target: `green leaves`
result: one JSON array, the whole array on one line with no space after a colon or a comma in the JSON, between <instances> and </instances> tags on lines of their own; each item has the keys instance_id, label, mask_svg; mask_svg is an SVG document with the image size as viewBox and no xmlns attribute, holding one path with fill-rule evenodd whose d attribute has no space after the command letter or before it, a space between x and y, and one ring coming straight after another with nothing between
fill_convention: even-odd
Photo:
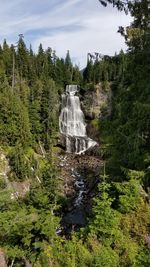
<instances>
[{"instance_id":1,"label":"green leaves","mask_svg":"<svg viewBox=\"0 0 150 267\"><path fill-rule=\"evenodd\" d=\"M30 127L28 113L27 109L20 100L17 95L12 94L11 91L10 87L8 87L8 92L5 87L5 91L0 93L0 124L1 122L0 131L0 137L2 142L7 144L10 145L14 145L18 142L20 142L24 147L30 144L31 139Z\"/></svg>"},{"instance_id":2,"label":"green leaves","mask_svg":"<svg viewBox=\"0 0 150 267\"><path fill-rule=\"evenodd\" d=\"M113 237L117 234L119 222L120 217L118 212L111 207L113 199L110 197L108 191L110 187L110 185L105 182L102 182L99 187L99 195L100 196L95 199L95 204L93 210L93 217L92 221L90 225L91 232L95 234L105 243L109 243L113 242Z\"/></svg>"},{"instance_id":3,"label":"green leaves","mask_svg":"<svg viewBox=\"0 0 150 267\"><path fill-rule=\"evenodd\" d=\"M118 194L119 192L118 206L118 210L123 213L127 213L137 208L138 205L140 200L140 184L138 180L132 179L129 182L115 183L115 187L116 187Z\"/></svg>"},{"instance_id":4,"label":"green leaves","mask_svg":"<svg viewBox=\"0 0 150 267\"><path fill-rule=\"evenodd\" d=\"M21 144L17 144L10 154L9 153L10 164L12 172L14 172L14 178L21 180L22 180L26 179L30 177L32 172L31 171L31 165L29 161L29 160L25 154L25 153ZM13 176L13 173L12 174Z\"/></svg>"}]
</instances>

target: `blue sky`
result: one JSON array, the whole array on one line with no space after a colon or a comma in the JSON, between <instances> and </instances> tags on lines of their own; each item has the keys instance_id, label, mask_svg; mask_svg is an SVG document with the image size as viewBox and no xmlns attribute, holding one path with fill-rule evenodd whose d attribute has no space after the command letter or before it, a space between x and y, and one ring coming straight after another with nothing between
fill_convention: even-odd
<instances>
[{"instance_id":1,"label":"blue sky","mask_svg":"<svg viewBox=\"0 0 150 267\"><path fill-rule=\"evenodd\" d=\"M103 54L114 55L115 52L119 52L121 48L125 50L126 48L123 38L117 32L119 26L126 26L130 24L131 20L130 15L126 16L124 13L110 7L110 6L106 8L100 5L99 0L0 0L0 43L2 43L5 37L9 43L15 43L18 39L18 34L24 33L25 41L29 46L30 42L35 52L41 42L44 48L50 47L55 50L57 55L61 57L65 56L67 50L69 50L73 60L81 69L86 63L86 56L88 52L99 52Z\"/></svg>"}]
</instances>

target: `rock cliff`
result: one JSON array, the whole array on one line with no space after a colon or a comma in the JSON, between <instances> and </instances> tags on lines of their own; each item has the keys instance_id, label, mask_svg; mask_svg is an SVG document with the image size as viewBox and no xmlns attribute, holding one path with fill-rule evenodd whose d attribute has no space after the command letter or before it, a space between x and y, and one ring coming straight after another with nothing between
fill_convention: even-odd
<instances>
[{"instance_id":1,"label":"rock cliff","mask_svg":"<svg viewBox=\"0 0 150 267\"><path fill-rule=\"evenodd\" d=\"M81 95L81 103L82 109L84 113L87 125L86 130L87 128L87 133L89 137L95 140L100 144L100 128L99 128L101 120L110 116L111 115L112 107L112 93L111 84L107 82L103 82L96 85L89 89L85 90L83 95Z\"/></svg>"},{"instance_id":2,"label":"rock cliff","mask_svg":"<svg viewBox=\"0 0 150 267\"><path fill-rule=\"evenodd\" d=\"M94 86L90 90L86 90L82 98L82 106L85 116L86 119L89 120L97 119L105 117L110 116L112 107L111 104L112 95L111 84L108 82L102 82L104 83L100 83Z\"/></svg>"}]
</instances>

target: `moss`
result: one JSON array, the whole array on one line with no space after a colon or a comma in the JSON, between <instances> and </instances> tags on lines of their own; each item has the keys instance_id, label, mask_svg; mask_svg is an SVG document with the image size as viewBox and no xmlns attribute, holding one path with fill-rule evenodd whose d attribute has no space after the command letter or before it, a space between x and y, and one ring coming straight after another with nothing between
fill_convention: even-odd
<instances>
[{"instance_id":1,"label":"moss","mask_svg":"<svg viewBox=\"0 0 150 267\"><path fill-rule=\"evenodd\" d=\"M95 119L91 121L91 125L97 129L99 128L99 123L100 123L99 119Z\"/></svg>"}]
</instances>

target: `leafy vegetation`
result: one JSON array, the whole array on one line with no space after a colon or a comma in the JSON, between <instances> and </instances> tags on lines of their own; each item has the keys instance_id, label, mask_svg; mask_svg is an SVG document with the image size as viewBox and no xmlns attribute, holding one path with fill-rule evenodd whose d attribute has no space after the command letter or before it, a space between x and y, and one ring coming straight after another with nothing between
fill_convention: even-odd
<instances>
[{"instance_id":1,"label":"leafy vegetation","mask_svg":"<svg viewBox=\"0 0 150 267\"><path fill-rule=\"evenodd\" d=\"M121 10L128 10L134 18L133 23L125 29L121 28L119 30L128 45L128 50L126 54L122 51L113 57L104 56L100 61L89 60L82 76L77 66L73 66L68 50L65 59L59 59L50 47L44 52L41 43L37 54L33 54L32 47L28 50L21 35L17 47L7 45L6 39L0 49L0 144L7 155L11 169L8 177L10 181L18 181L22 183L26 180L30 181L30 189L24 197L16 196L7 185L8 181L0 179L0 248L5 252L7 265L16 267L27 266L31 263L35 267L97 267L150 267L150 233L149 229L150 223L149 187L150 163L149 149L150 145L149 131L150 127L149 122L150 101L149 97L150 79L150 38L149 15L149 4L147 0L120 2L122 1L99 1L104 5L111 3ZM100 131L101 147L105 147L102 158L106 161L106 169L100 176L100 183L94 199L91 215L85 228L71 235L69 239L63 236L59 236L56 231L60 228L62 198L60 172L54 163L53 153L53 147L57 142L58 130L59 102L60 95L66 84L75 83L81 85L83 95L86 90L94 90L94 84L102 83L105 91L108 82L111 86L113 93L111 116L99 121L93 122L93 127Z\"/></svg>"}]
</instances>

